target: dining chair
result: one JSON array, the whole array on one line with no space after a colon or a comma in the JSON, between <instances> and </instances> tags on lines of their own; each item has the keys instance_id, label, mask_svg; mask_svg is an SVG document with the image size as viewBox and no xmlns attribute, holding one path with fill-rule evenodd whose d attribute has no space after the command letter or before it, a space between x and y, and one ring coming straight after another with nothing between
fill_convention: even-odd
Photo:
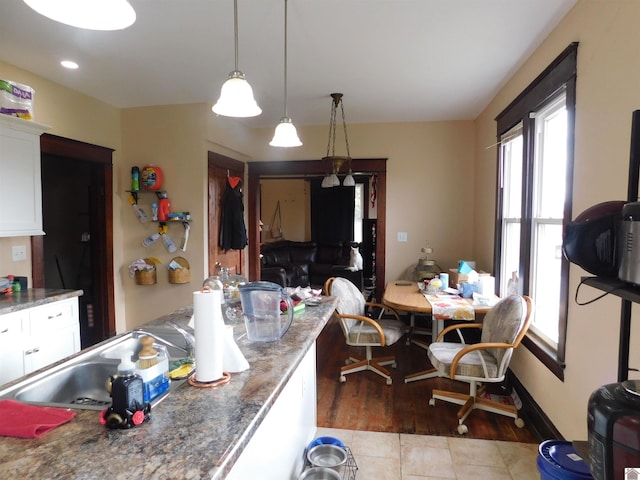
<instances>
[{"instance_id":1,"label":"dining chair","mask_svg":"<svg viewBox=\"0 0 640 480\"><path fill-rule=\"evenodd\" d=\"M366 302L362 293L349 279L338 277L331 277L326 281L324 289L326 294L337 297L336 315L339 320L347 346L365 347L365 357L350 355L340 370L340 382L346 382L346 375L362 371L372 371L386 379L386 385L392 385L391 373L383 365L391 365L394 369L397 364L394 356L373 357L372 347L387 347L397 342L405 332L405 325L394 310L382 304L373 302ZM367 308L376 308L380 309L376 319L367 316ZM386 319L381 316L388 310L396 319Z\"/></svg>"},{"instance_id":2,"label":"dining chair","mask_svg":"<svg viewBox=\"0 0 640 480\"><path fill-rule=\"evenodd\" d=\"M464 422L470 413L475 409L483 410L514 418L517 428L524 428L524 421L518 417L518 410L514 405L492 400L484 395L483 383L498 383L504 381L513 352L517 348L528 329L531 321L532 307L531 299L526 296L513 295L502 299L486 314L482 323L463 323L452 325L441 332L436 341L429 346L427 353L433 367L433 377L444 377L469 383L469 394L433 389L429 405L434 406L437 399L462 406L457 413L459 435L467 433L468 429ZM480 343L466 344L461 332L466 329L481 329ZM462 343L457 343L444 341L445 334L453 331L457 332Z\"/></svg>"}]
</instances>

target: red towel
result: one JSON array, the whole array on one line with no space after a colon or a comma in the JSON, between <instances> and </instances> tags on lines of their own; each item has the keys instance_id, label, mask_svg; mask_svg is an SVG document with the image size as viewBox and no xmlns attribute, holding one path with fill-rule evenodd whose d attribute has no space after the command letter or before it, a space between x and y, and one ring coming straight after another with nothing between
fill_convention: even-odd
<instances>
[{"instance_id":1,"label":"red towel","mask_svg":"<svg viewBox=\"0 0 640 480\"><path fill-rule=\"evenodd\" d=\"M53 429L69 421L76 416L75 412L66 409L36 406L24 404L13 400L2 400L0 403L0 436L6 436L24 438L38 438Z\"/></svg>"}]
</instances>

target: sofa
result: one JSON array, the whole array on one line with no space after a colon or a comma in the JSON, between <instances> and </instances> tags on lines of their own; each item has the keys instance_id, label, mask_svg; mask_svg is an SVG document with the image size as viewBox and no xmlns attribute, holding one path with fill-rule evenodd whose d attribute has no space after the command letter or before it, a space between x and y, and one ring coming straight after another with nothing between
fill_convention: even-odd
<instances>
[{"instance_id":1,"label":"sofa","mask_svg":"<svg viewBox=\"0 0 640 480\"><path fill-rule=\"evenodd\" d=\"M274 282L284 287L309 286L316 288L321 288L329 277L344 277L352 281L358 288L363 289L363 272L348 270L350 255L350 247L357 244L349 242L340 242L328 244L319 244L315 242L301 242L282 240L276 242L261 244L261 280Z\"/></svg>"}]
</instances>

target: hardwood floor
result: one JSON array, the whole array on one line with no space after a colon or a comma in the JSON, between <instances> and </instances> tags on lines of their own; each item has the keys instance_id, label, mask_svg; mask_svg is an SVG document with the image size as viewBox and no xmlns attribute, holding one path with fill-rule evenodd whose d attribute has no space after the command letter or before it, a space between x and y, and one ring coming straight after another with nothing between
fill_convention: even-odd
<instances>
[{"instance_id":1,"label":"hardwood floor","mask_svg":"<svg viewBox=\"0 0 640 480\"><path fill-rule=\"evenodd\" d=\"M404 384L405 375L423 370L429 366L425 350L415 345L407 346L404 338L388 349L393 353L381 353L380 349L374 349L374 355L396 354L397 369L392 369L393 385L387 386L384 379L372 372L360 372L348 375L346 383L339 383L339 370L348 355L349 348L354 348L353 353L363 354L365 350L347 346L337 319L332 317L317 340L318 427L354 430L448 436L458 436L456 413L459 406L437 400L435 408L428 405L432 388L463 392L468 391L466 384L441 378L428 379ZM473 411L465 422L469 430L465 437L480 439L538 443L543 440L524 415L525 427L521 429L516 427L512 418L481 411Z\"/></svg>"}]
</instances>

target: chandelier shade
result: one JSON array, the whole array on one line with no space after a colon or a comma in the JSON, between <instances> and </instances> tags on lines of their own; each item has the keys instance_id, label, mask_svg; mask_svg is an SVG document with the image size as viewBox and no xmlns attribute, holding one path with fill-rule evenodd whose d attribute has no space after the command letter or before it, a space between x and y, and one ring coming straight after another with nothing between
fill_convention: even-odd
<instances>
[{"instance_id":1,"label":"chandelier shade","mask_svg":"<svg viewBox=\"0 0 640 480\"><path fill-rule=\"evenodd\" d=\"M125 29L134 23L136 19L136 14L132 6L125 0L23 0L27 5L40 14L55 21L71 26L84 29L109 31Z\"/></svg>"}]
</instances>

